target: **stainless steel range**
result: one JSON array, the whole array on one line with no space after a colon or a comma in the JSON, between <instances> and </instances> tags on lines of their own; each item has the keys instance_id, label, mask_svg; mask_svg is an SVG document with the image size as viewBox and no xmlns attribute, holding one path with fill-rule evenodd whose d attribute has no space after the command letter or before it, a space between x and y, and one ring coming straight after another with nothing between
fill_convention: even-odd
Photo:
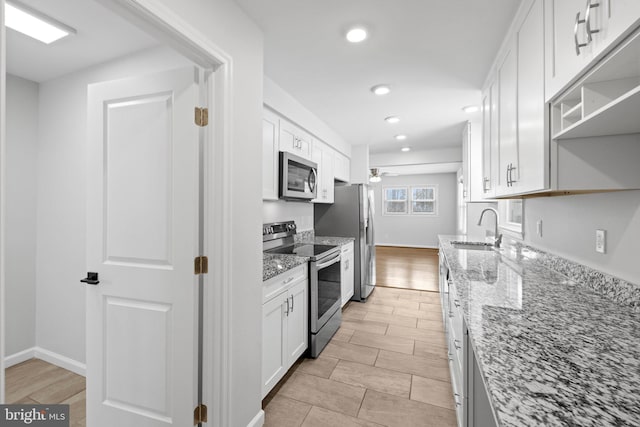
<instances>
[{"instance_id":1,"label":"stainless steel range","mask_svg":"<svg viewBox=\"0 0 640 427\"><path fill-rule=\"evenodd\" d=\"M309 323L310 327L309 336L309 356L315 358L319 355L331 338L339 328L341 321L341 251L339 246L323 245L308 243L295 243L296 226L294 221L266 224L263 228L263 249L269 253L296 255L310 258L309 273Z\"/></svg>"}]
</instances>

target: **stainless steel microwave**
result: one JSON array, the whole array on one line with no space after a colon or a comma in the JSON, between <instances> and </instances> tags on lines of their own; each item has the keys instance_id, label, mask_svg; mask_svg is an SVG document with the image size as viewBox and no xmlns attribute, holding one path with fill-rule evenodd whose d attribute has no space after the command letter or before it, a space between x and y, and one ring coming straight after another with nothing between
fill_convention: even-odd
<instances>
[{"instance_id":1,"label":"stainless steel microwave","mask_svg":"<svg viewBox=\"0 0 640 427\"><path fill-rule=\"evenodd\" d=\"M311 200L316 198L317 188L317 164L313 162L288 152L280 151L279 156L280 163L279 176L279 197L283 199L293 200L297 199L304 200Z\"/></svg>"}]
</instances>

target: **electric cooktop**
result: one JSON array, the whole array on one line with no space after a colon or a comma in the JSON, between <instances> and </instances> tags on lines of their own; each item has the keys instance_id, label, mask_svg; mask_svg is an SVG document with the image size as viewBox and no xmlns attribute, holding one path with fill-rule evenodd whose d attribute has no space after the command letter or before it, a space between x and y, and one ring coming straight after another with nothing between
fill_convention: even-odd
<instances>
[{"instance_id":1,"label":"electric cooktop","mask_svg":"<svg viewBox=\"0 0 640 427\"><path fill-rule=\"evenodd\" d=\"M279 247L266 251L269 253L294 255L313 258L319 258L327 254L335 251L338 246L326 245L321 245L305 243L297 243L293 245Z\"/></svg>"}]
</instances>

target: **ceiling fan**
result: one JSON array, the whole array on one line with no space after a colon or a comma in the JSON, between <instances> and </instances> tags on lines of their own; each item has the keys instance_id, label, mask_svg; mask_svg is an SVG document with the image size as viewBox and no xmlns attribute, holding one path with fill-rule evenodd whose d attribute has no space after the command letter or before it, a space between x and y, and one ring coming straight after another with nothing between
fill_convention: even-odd
<instances>
[{"instance_id":1,"label":"ceiling fan","mask_svg":"<svg viewBox=\"0 0 640 427\"><path fill-rule=\"evenodd\" d=\"M383 176L398 176L398 174L381 171L379 168L371 168L370 171L369 181L372 183L376 183L381 182Z\"/></svg>"}]
</instances>

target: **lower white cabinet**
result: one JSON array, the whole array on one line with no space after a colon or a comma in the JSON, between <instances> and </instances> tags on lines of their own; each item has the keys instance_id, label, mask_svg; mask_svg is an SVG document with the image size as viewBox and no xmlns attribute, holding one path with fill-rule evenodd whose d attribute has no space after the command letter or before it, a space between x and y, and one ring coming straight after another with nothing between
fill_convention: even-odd
<instances>
[{"instance_id":1,"label":"lower white cabinet","mask_svg":"<svg viewBox=\"0 0 640 427\"><path fill-rule=\"evenodd\" d=\"M471 343L469 333L463 316L457 288L455 282L451 279L448 265L440 248L440 288L445 329L452 389L458 427L493 427L497 425L477 361Z\"/></svg>"},{"instance_id":2,"label":"lower white cabinet","mask_svg":"<svg viewBox=\"0 0 640 427\"><path fill-rule=\"evenodd\" d=\"M351 242L342 246L341 261L342 268L341 281L341 300L342 298L341 306L344 306L351 298L354 294L354 275L355 271L354 268L354 243Z\"/></svg>"},{"instance_id":3,"label":"lower white cabinet","mask_svg":"<svg viewBox=\"0 0 640 427\"><path fill-rule=\"evenodd\" d=\"M293 364L306 350L308 346L308 268L305 264L273 278L263 283L262 334L262 397L264 398L268 393L286 373Z\"/></svg>"}]
</instances>

